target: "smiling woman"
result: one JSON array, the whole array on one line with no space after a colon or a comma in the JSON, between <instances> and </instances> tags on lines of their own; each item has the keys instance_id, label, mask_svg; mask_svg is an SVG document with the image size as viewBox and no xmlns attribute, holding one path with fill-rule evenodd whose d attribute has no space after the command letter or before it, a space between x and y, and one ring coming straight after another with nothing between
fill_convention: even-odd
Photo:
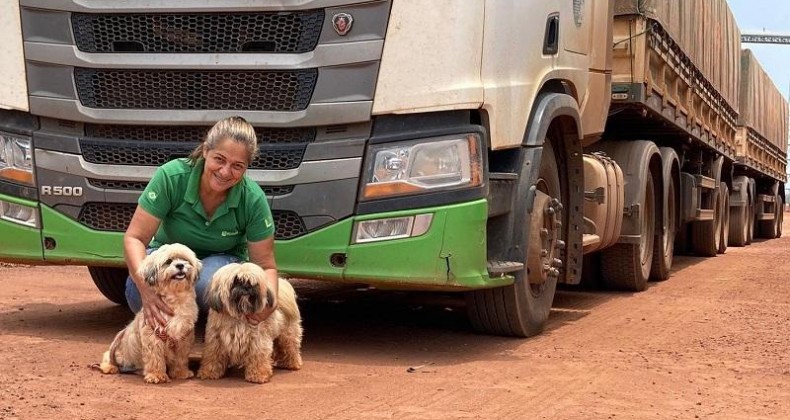
<instances>
[{"instance_id":1,"label":"smiling woman","mask_svg":"<svg viewBox=\"0 0 790 420\"><path fill-rule=\"evenodd\" d=\"M192 249L202 261L203 268L196 285L199 306L204 316L208 308L204 301L204 294L216 269L233 262L250 261L264 269L268 283L276 298L278 285L273 246L274 223L266 198L260 187L246 176L246 169L259 150L254 128L241 117L230 117L216 123L207 134L203 142L185 159L177 159L160 166L138 200L138 206L124 237L124 255L130 273L126 287L126 295L129 306L135 313L142 309L147 324L151 326L165 326L172 311L143 280L138 271L145 254L165 244L180 243ZM276 304L250 322L256 323L264 319L276 308Z\"/></svg>"}]
</instances>

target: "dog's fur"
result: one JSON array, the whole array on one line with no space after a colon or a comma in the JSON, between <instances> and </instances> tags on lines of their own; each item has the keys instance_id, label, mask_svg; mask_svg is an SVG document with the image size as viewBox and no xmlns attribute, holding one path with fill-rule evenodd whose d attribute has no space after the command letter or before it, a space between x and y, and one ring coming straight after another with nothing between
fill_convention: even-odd
<instances>
[{"instance_id":1,"label":"dog's fur","mask_svg":"<svg viewBox=\"0 0 790 420\"><path fill-rule=\"evenodd\" d=\"M200 368L196 376L201 379L220 379L230 366L243 367L246 381L257 383L264 383L269 381L273 374L273 365L286 369L297 370L302 366L301 349L302 333L301 318L294 289L288 281L279 278L278 307L267 319L257 325L251 325L246 316L262 311L273 302L272 292L268 289L264 271L256 263L228 264L220 269L214 275L206 296L207 302L210 307L206 330L206 342Z\"/></svg>"},{"instance_id":2,"label":"dog's fur","mask_svg":"<svg viewBox=\"0 0 790 420\"><path fill-rule=\"evenodd\" d=\"M195 325L198 315L195 286L202 265L192 250L182 244L169 244L160 247L144 259L139 270L140 275L174 312L163 329L158 331L146 324L142 310L138 312L132 322L123 330L118 333L109 350L104 353L99 369L106 374L116 374L119 370L130 371L143 370L144 380L148 383L163 383L173 379L186 379L195 376L188 368L188 356L195 339Z\"/></svg>"}]
</instances>

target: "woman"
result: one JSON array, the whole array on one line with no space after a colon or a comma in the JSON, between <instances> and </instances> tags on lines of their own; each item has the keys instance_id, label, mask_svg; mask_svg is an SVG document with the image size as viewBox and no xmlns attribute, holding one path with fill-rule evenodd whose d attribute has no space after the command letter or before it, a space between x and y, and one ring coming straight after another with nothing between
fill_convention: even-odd
<instances>
[{"instance_id":1,"label":"woman","mask_svg":"<svg viewBox=\"0 0 790 420\"><path fill-rule=\"evenodd\" d=\"M143 310L146 323L154 328L165 326L172 311L139 275L138 270L147 252L166 243L181 243L191 248L204 264L196 286L199 307L204 316L209 309L203 299L214 272L224 265L242 260L249 260L264 269L269 287L275 297L275 304L259 315L250 317L249 321L255 325L267 318L275 309L278 289L277 272L273 250L274 242L274 224L269 206L261 188L244 174L258 150L254 128L241 117L230 117L216 123L207 134L203 142L185 159L176 159L159 167L139 199L137 208L124 236L124 255L130 274L126 287L126 295L130 308L135 312Z\"/></svg>"}]
</instances>

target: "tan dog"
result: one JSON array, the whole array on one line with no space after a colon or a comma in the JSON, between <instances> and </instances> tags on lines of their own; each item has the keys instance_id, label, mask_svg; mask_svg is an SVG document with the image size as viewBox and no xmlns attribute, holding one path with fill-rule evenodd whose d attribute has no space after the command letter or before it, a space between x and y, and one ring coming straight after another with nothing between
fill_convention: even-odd
<instances>
[{"instance_id":1,"label":"tan dog","mask_svg":"<svg viewBox=\"0 0 790 420\"><path fill-rule=\"evenodd\" d=\"M163 383L173 379L186 379L195 376L188 368L188 357L195 338L195 325L198 315L198 307L196 301L195 284L202 265L192 250L181 244L162 245L143 260L139 271L141 276L173 311L174 315L168 321L166 327L156 330L145 323L143 311L138 312L132 322L117 334L110 347L104 354L99 369L106 374L114 374L122 371L135 371L142 368L145 382L150 383Z\"/></svg>"},{"instance_id":2,"label":"tan dog","mask_svg":"<svg viewBox=\"0 0 790 420\"><path fill-rule=\"evenodd\" d=\"M294 290L290 283L283 279L279 279L278 307L265 321L253 326L247 319L247 315L262 312L274 299L267 285L264 272L256 263L228 264L220 269L214 275L206 296L210 308L206 330L206 343L200 368L197 375L201 379L217 379L222 377L230 366L244 367L246 381L257 383L267 383L273 375L273 363L282 368L297 370L302 367L301 350L302 332L301 319Z\"/></svg>"}]
</instances>

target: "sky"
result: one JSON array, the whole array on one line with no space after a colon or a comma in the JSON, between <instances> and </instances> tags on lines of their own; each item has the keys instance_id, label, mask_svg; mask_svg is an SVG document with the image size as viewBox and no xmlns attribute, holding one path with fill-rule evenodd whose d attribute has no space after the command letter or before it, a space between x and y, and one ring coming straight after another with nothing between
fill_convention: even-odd
<instances>
[{"instance_id":1,"label":"sky","mask_svg":"<svg viewBox=\"0 0 790 420\"><path fill-rule=\"evenodd\" d=\"M784 0L727 0L742 33L772 33L790 35L790 1ZM751 49L763 67L773 80L778 89L787 97L790 89L790 45L768 44L743 44L742 48Z\"/></svg>"}]
</instances>

